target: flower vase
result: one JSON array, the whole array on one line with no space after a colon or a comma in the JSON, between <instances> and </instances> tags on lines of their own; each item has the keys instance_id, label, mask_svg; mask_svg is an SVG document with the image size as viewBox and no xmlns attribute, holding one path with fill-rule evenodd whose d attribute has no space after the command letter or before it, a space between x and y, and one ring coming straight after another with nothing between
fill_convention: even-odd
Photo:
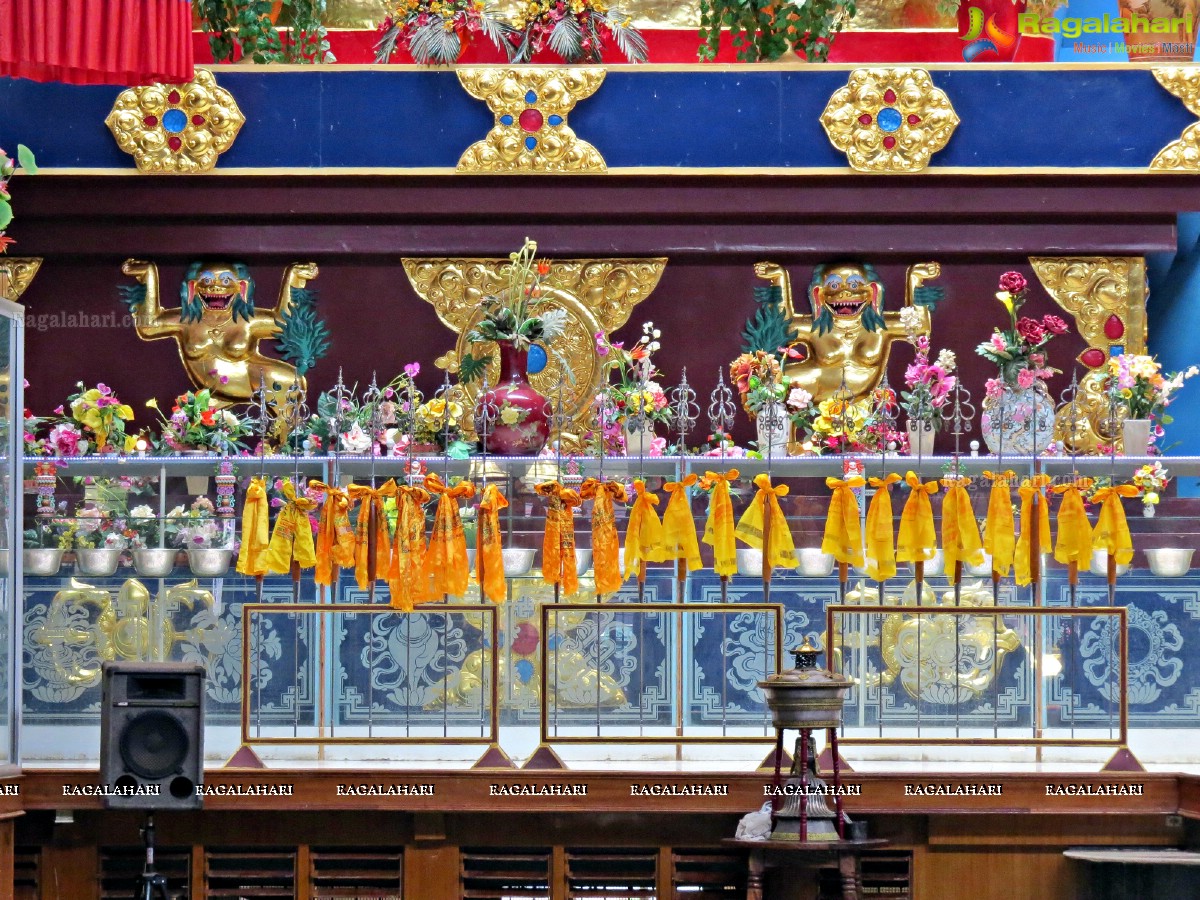
<instances>
[{"instance_id":1,"label":"flower vase","mask_svg":"<svg viewBox=\"0 0 1200 900\"><path fill-rule=\"evenodd\" d=\"M936 432L932 425L915 420L909 419L906 425L910 456L921 457L931 457L934 452L934 443Z\"/></svg>"},{"instance_id":2,"label":"flower vase","mask_svg":"<svg viewBox=\"0 0 1200 900\"><path fill-rule=\"evenodd\" d=\"M527 380L527 350L520 350L510 342L499 342L500 374L496 387L488 392L486 402L497 414L487 433L486 449L489 454L505 456L536 455L541 451L549 436L547 401Z\"/></svg>"},{"instance_id":3,"label":"flower vase","mask_svg":"<svg viewBox=\"0 0 1200 900\"><path fill-rule=\"evenodd\" d=\"M780 401L775 400L765 404L758 411L756 419L757 437L757 447L762 456L784 457L788 455L790 423L784 404Z\"/></svg>"},{"instance_id":4,"label":"flower vase","mask_svg":"<svg viewBox=\"0 0 1200 900\"><path fill-rule=\"evenodd\" d=\"M1149 447L1151 431L1151 423L1149 419L1133 419L1127 418L1122 423L1122 451L1124 456L1145 456L1149 454Z\"/></svg>"},{"instance_id":5,"label":"flower vase","mask_svg":"<svg viewBox=\"0 0 1200 900\"><path fill-rule=\"evenodd\" d=\"M1053 441L1055 407L1043 381L1037 380L1031 387L1023 389L1006 383L998 395L985 396L982 406L981 431L990 452L994 454L1034 455L1043 452Z\"/></svg>"},{"instance_id":6,"label":"flower vase","mask_svg":"<svg viewBox=\"0 0 1200 900\"><path fill-rule=\"evenodd\" d=\"M625 452L627 457L647 456L651 454L653 442L656 436L652 422L647 422L639 429L631 429L627 423L624 430Z\"/></svg>"},{"instance_id":7,"label":"flower vase","mask_svg":"<svg viewBox=\"0 0 1200 900\"><path fill-rule=\"evenodd\" d=\"M1144 503L1142 511L1144 517L1149 518L1154 518L1156 508L1154 504Z\"/></svg>"}]
</instances>

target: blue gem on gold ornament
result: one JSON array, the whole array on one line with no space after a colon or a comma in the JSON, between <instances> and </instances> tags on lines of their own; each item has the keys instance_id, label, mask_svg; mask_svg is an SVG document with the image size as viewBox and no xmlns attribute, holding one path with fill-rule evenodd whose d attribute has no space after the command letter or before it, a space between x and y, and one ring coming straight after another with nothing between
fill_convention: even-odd
<instances>
[{"instance_id":1,"label":"blue gem on gold ornament","mask_svg":"<svg viewBox=\"0 0 1200 900\"><path fill-rule=\"evenodd\" d=\"M529 349L527 356L527 374L532 375L537 374L544 370L548 362L547 352L544 347L538 344L532 344Z\"/></svg>"},{"instance_id":2,"label":"blue gem on gold ornament","mask_svg":"<svg viewBox=\"0 0 1200 900\"><path fill-rule=\"evenodd\" d=\"M878 126L883 132L895 132L901 127L902 121L901 113L893 107L885 107L880 110L876 118Z\"/></svg>"}]
</instances>

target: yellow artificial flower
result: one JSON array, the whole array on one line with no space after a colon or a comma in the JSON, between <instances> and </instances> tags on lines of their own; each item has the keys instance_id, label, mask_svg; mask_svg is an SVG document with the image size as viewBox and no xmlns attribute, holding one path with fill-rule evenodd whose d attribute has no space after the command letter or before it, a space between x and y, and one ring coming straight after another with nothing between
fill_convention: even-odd
<instances>
[{"instance_id":1,"label":"yellow artificial flower","mask_svg":"<svg viewBox=\"0 0 1200 900\"><path fill-rule=\"evenodd\" d=\"M145 402L146 407L157 410L158 406L157 402L155 398L151 398Z\"/></svg>"},{"instance_id":2,"label":"yellow artificial flower","mask_svg":"<svg viewBox=\"0 0 1200 900\"><path fill-rule=\"evenodd\" d=\"M136 435L128 435L125 437L123 449L125 453L130 453L137 452L137 447L139 436L135 434Z\"/></svg>"}]
</instances>

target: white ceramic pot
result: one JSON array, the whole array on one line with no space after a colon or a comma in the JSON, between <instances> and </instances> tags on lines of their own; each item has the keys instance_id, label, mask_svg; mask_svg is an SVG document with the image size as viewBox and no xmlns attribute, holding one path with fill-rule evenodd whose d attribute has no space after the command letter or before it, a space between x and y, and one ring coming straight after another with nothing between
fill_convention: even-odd
<instances>
[{"instance_id":1,"label":"white ceramic pot","mask_svg":"<svg viewBox=\"0 0 1200 900\"><path fill-rule=\"evenodd\" d=\"M736 552L737 574L748 576L761 577L763 573L763 554L761 550L749 548L738 548Z\"/></svg>"},{"instance_id":2,"label":"white ceramic pot","mask_svg":"<svg viewBox=\"0 0 1200 900\"><path fill-rule=\"evenodd\" d=\"M502 554L504 573L506 577L516 577L525 575L531 571L537 551L531 549L511 548L502 550Z\"/></svg>"},{"instance_id":3,"label":"white ceramic pot","mask_svg":"<svg viewBox=\"0 0 1200 900\"><path fill-rule=\"evenodd\" d=\"M626 455L630 457L645 456L650 455L653 439L656 437L652 423L640 430L631 430L626 426L625 431Z\"/></svg>"},{"instance_id":4,"label":"white ceramic pot","mask_svg":"<svg viewBox=\"0 0 1200 900\"><path fill-rule=\"evenodd\" d=\"M762 456L783 457L788 455L790 423L784 404L780 401L773 401L759 410L756 418L757 440L757 447Z\"/></svg>"},{"instance_id":5,"label":"white ceramic pot","mask_svg":"<svg viewBox=\"0 0 1200 900\"><path fill-rule=\"evenodd\" d=\"M1182 548L1163 548L1159 549L1149 549L1145 551L1151 573L1159 577L1181 577L1187 574L1190 568L1194 550Z\"/></svg>"},{"instance_id":6,"label":"white ceramic pot","mask_svg":"<svg viewBox=\"0 0 1200 900\"><path fill-rule=\"evenodd\" d=\"M1123 454L1127 456L1144 456L1148 454L1150 435L1150 419L1125 419L1122 423Z\"/></svg>"},{"instance_id":7,"label":"white ceramic pot","mask_svg":"<svg viewBox=\"0 0 1200 900\"><path fill-rule=\"evenodd\" d=\"M590 549L575 549L577 575L582 576L591 568L593 559L593 551Z\"/></svg>"},{"instance_id":8,"label":"white ceramic pot","mask_svg":"<svg viewBox=\"0 0 1200 900\"><path fill-rule=\"evenodd\" d=\"M177 551L173 548L152 548L133 551L132 555L135 571L143 577L156 578L162 578L168 576L174 569Z\"/></svg>"},{"instance_id":9,"label":"white ceramic pot","mask_svg":"<svg viewBox=\"0 0 1200 900\"><path fill-rule=\"evenodd\" d=\"M967 574L977 577L990 577L992 573L992 560L991 555L984 552L983 557L983 561L978 565L973 565L964 562L964 569Z\"/></svg>"},{"instance_id":10,"label":"white ceramic pot","mask_svg":"<svg viewBox=\"0 0 1200 900\"><path fill-rule=\"evenodd\" d=\"M932 558L924 561L923 577L927 579L934 576L941 576L944 572L944 554L942 550L936 550ZM907 563L910 570L915 573L915 567L913 563Z\"/></svg>"},{"instance_id":11,"label":"white ceramic pot","mask_svg":"<svg viewBox=\"0 0 1200 900\"><path fill-rule=\"evenodd\" d=\"M57 574L61 566L63 550L56 548L32 548L23 550L23 568L25 576L51 577Z\"/></svg>"},{"instance_id":12,"label":"white ceramic pot","mask_svg":"<svg viewBox=\"0 0 1200 900\"><path fill-rule=\"evenodd\" d=\"M232 551L227 549L204 548L206 549L188 549L187 554L190 568L194 574L200 577L221 577L225 575L229 568L232 555Z\"/></svg>"},{"instance_id":13,"label":"white ceramic pot","mask_svg":"<svg viewBox=\"0 0 1200 900\"><path fill-rule=\"evenodd\" d=\"M833 555L825 553L819 548L801 548L796 550L796 555L799 562L799 573L806 576L819 577L829 576L833 572L836 561Z\"/></svg>"},{"instance_id":14,"label":"white ceramic pot","mask_svg":"<svg viewBox=\"0 0 1200 900\"><path fill-rule=\"evenodd\" d=\"M932 427L924 428L920 423L910 420L905 424L909 443L909 452L912 457L929 457L933 455L936 432Z\"/></svg>"}]
</instances>

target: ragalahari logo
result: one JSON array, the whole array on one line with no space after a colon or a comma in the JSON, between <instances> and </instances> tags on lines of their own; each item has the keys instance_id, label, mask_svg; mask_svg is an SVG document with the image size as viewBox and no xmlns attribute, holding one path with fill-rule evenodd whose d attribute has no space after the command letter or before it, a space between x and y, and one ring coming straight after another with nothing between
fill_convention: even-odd
<instances>
[{"instance_id":1,"label":"ragalahari logo","mask_svg":"<svg viewBox=\"0 0 1200 900\"><path fill-rule=\"evenodd\" d=\"M1025 3L1011 0L965 0L959 5L957 18L959 38L966 43L963 50L963 61L1006 62L1014 59L1021 35L1018 25L1018 15L1024 9Z\"/></svg>"}]
</instances>

